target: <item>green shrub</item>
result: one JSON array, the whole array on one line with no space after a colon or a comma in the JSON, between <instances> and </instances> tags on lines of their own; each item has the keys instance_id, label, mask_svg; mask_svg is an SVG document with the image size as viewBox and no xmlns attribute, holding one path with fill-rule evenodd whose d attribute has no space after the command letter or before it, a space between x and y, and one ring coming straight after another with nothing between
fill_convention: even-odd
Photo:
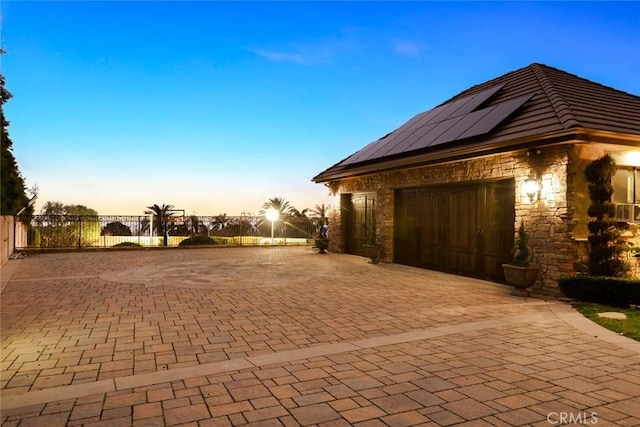
<instances>
[{"instance_id":1,"label":"green shrub","mask_svg":"<svg viewBox=\"0 0 640 427\"><path fill-rule=\"evenodd\" d=\"M122 242L115 245L112 246L114 247L143 247L139 244L134 242Z\"/></svg>"},{"instance_id":2,"label":"green shrub","mask_svg":"<svg viewBox=\"0 0 640 427\"><path fill-rule=\"evenodd\" d=\"M207 236L196 235L186 239L180 242L178 246L185 246L206 245L214 245L218 243L212 238Z\"/></svg>"},{"instance_id":3,"label":"green shrub","mask_svg":"<svg viewBox=\"0 0 640 427\"><path fill-rule=\"evenodd\" d=\"M593 276L576 276L574 277L564 277L559 280L560 287L562 291L566 296L580 301L598 303L625 308L632 304L635 305L640 305L640 280L636 279Z\"/></svg>"},{"instance_id":4,"label":"green shrub","mask_svg":"<svg viewBox=\"0 0 640 427\"><path fill-rule=\"evenodd\" d=\"M613 192L612 179L616 170L615 160L608 154L591 162L585 169L585 177L589 184L588 187L591 203L587 210L587 214L593 218L588 224L589 233L588 240L590 245L589 264L589 273L594 276L624 277L628 271L628 266L620 258L624 248L624 243L618 239L624 227L612 219L614 212L614 205L610 202Z\"/></svg>"},{"instance_id":5,"label":"green shrub","mask_svg":"<svg viewBox=\"0 0 640 427\"><path fill-rule=\"evenodd\" d=\"M41 245L41 234L39 228L31 226L28 227L27 236L27 246L32 247L40 247Z\"/></svg>"},{"instance_id":6,"label":"green shrub","mask_svg":"<svg viewBox=\"0 0 640 427\"><path fill-rule=\"evenodd\" d=\"M517 246L517 251L512 264L518 266L527 267L529 264L529 237L524 226L524 223L521 221L518 232Z\"/></svg>"}]
</instances>

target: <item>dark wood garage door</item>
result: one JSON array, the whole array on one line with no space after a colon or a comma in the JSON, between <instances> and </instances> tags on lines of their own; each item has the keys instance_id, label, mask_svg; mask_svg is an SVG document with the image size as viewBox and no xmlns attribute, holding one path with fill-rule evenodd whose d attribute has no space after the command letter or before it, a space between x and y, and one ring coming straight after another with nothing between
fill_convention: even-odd
<instances>
[{"instance_id":1,"label":"dark wood garage door","mask_svg":"<svg viewBox=\"0 0 640 427\"><path fill-rule=\"evenodd\" d=\"M509 180L470 185L456 185L437 187L414 188L397 190L395 200L394 261L398 263L438 270L458 274L500 281L504 280L501 264L510 260L514 241L514 180Z\"/></svg>"}]
</instances>

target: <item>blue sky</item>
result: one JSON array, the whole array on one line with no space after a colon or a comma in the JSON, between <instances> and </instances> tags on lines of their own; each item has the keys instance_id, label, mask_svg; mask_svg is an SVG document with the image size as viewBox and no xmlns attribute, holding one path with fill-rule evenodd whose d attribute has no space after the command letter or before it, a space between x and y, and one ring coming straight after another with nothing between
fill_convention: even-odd
<instances>
[{"instance_id":1,"label":"blue sky","mask_svg":"<svg viewBox=\"0 0 640 427\"><path fill-rule=\"evenodd\" d=\"M5 107L15 154L28 186L39 185L38 209L48 200L89 206L102 214L140 214L148 205L166 203L199 215L254 213L271 197L283 197L300 210L321 203L337 204L324 186L310 182L313 176L409 120L471 86L537 61L634 94L640 93L640 2L209 2L2 1L2 71L13 97Z\"/></svg>"}]
</instances>

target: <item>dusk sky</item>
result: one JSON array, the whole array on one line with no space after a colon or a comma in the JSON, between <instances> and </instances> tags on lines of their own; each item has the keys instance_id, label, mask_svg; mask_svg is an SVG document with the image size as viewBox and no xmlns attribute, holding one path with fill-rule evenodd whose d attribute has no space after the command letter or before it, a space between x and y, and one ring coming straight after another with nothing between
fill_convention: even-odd
<instances>
[{"instance_id":1,"label":"dusk sky","mask_svg":"<svg viewBox=\"0 0 640 427\"><path fill-rule=\"evenodd\" d=\"M337 205L324 186L310 182L312 177L420 113L438 105L464 89L537 61L636 95L640 94L640 2L631 2L265 2L126 2L78 1L64 2L2 1L2 72L14 97L4 106L15 155L28 187L39 186L38 210L47 201L86 205L102 214L141 214L149 204L169 204L197 215L256 213L268 198L283 197L299 210L323 203Z\"/></svg>"}]
</instances>

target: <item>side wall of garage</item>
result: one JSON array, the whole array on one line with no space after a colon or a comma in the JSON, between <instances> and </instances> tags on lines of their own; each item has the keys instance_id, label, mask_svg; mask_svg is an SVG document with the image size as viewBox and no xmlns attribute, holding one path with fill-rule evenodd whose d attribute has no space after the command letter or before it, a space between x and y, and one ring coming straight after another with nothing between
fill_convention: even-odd
<instances>
[{"instance_id":1,"label":"side wall of garage","mask_svg":"<svg viewBox=\"0 0 640 427\"><path fill-rule=\"evenodd\" d=\"M560 296L557 279L562 275L569 274L574 271L574 264L579 261L578 250L572 237L572 228L577 224L573 217L573 210L568 204L567 190L569 161L573 149L573 145L559 145L538 150L525 150L441 164L354 177L329 183L329 187L343 202L353 195L364 193L374 193L376 197L375 221L376 241L385 248L381 262L395 262L394 243L395 194L397 189L455 184L477 184L484 181L511 179L514 187L513 230L517 229L522 220L530 236L530 244L533 261L541 266L541 272L534 287L534 294ZM347 217L350 213L342 206L330 215L331 231L330 251L346 253ZM534 202L523 191L524 182L534 175L542 187Z\"/></svg>"}]
</instances>

